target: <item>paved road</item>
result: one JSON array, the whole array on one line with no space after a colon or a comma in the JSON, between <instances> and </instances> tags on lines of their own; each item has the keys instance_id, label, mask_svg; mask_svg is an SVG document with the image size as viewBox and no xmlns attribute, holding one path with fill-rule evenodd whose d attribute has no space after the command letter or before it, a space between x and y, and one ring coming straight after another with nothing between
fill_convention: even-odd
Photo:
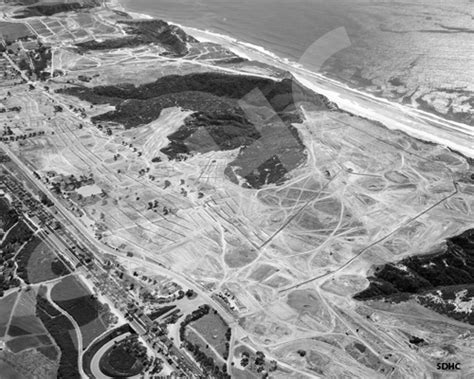
<instances>
[{"instance_id":1,"label":"paved road","mask_svg":"<svg viewBox=\"0 0 474 379\"><path fill-rule=\"evenodd\" d=\"M109 377L103 374L100 369L99 364L101 358L105 352L117 342L121 341L130 335L130 333L127 333L120 335L110 341L102 346L96 353L92 358L90 368L92 373L96 379L109 379Z\"/></svg>"},{"instance_id":2,"label":"paved road","mask_svg":"<svg viewBox=\"0 0 474 379\"><path fill-rule=\"evenodd\" d=\"M78 240L93 247L92 251L97 258L101 260L102 254L106 253L119 256L124 259L136 262L143 264L143 260L136 257L127 257L125 253L118 252L96 240L95 237L90 235L90 231L67 209L63 205L51 192L50 189L34 176L30 168L23 163L9 148L6 144L0 142L0 146L10 158L28 178L34 184L49 197L59 211L75 228L68 228L72 235ZM158 274L170 277L185 288L191 288L199 295L212 307L218 311L231 328L235 339L240 339L248 334L238 323L234 316L230 315L226 309L213 299L199 286L181 274L172 271L166 268L149 256L150 254L145 258L146 262L153 265L153 270ZM308 376L307 372L290 366L282 362L278 361L279 366L298 373Z\"/></svg>"}]
</instances>

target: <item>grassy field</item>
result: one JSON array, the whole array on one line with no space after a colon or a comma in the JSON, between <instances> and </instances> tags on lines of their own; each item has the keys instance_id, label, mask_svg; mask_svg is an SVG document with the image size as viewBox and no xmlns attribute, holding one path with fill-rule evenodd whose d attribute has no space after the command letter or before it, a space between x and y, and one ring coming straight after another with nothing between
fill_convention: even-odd
<instances>
[{"instance_id":1,"label":"grassy field","mask_svg":"<svg viewBox=\"0 0 474 379\"><path fill-rule=\"evenodd\" d=\"M18 294L15 292L1 299L0 300L0 337L4 336L7 328L10 316Z\"/></svg>"},{"instance_id":2,"label":"grassy field","mask_svg":"<svg viewBox=\"0 0 474 379\"><path fill-rule=\"evenodd\" d=\"M17 269L18 274L25 282L35 284L54 279L67 274L71 272L69 269L56 255L48 246L37 237L34 237L22 250L17 256L18 270Z\"/></svg>"},{"instance_id":3,"label":"grassy field","mask_svg":"<svg viewBox=\"0 0 474 379\"><path fill-rule=\"evenodd\" d=\"M0 38L4 38L7 42L10 41L14 41L18 39L27 37L33 35L26 25L18 23L0 22Z\"/></svg>"},{"instance_id":4,"label":"grassy field","mask_svg":"<svg viewBox=\"0 0 474 379\"><path fill-rule=\"evenodd\" d=\"M8 341L7 341L6 345L12 352L17 353L24 350L32 348L39 347L43 344L40 338L39 338L35 336L24 336L20 337L17 337ZM49 345L51 344L50 342Z\"/></svg>"},{"instance_id":5,"label":"grassy field","mask_svg":"<svg viewBox=\"0 0 474 379\"><path fill-rule=\"evenodd\" d=\"M186 331L186 340L196 346L199 346L199 349L203 352L209 357L213 359L215 363L223 362L222 361L222 357L216 354L215 353L212 349L206 347L208 344L209 346L208 342L199 335L196 334L193 329L189 329L189 326Z\"/></svg>"},{"instance_id":6,"label":"grassy field","mask_svg":"<svg viewBox=\"0 0 474 379\"><path fill-rule=\"evenodd\" d=\"M103 319L104 310L102 305L80 282L75 276L67 276L59 283L54 286L51 293L51 297L56 304L71 315L80 327L82 334L84 347L88 346L92 340L106 331L107 327L106 323Z\"/></svg>"},{"instance_id":7,"label":"grassy field","mask_svg":"<svg viewBox=\"0 0 474 379\"><path fill-rule=\"evenodd\" d=\"M30 349L15 353L12 352L7 349L3 349L0 353L0 374L1 378L15 379L20 378L57 378L56 371L57 373L56 365L35 349Z\"/></svg>"},{"instance_id":8,"label":"grassy field","mask_svg":"<svg viewBox=\"0 0 474 379\"><path fill-rule=\"evenodd\" d=\"M20 336L42 334L47 333L39 319L36 315L36 295L33 290L26 292L22 292L18 300L8 331L8 335L17 337Z\"/></svg>"},{"instance_id":9,"label":"grassy field","mask_svg":"<svg viewBox=\"0 0 474 379\"><path fill-rule=\"evenodd\" d=\"M80 379L80 375L78 369L78 357L77 344L73 326L70 321L51 305L49 301L39 294L37 300L37 314L57 344L61 351L61 355L59 364L58 377L61 377L73 379Z\"/></svg>"},{"instance_id":10,"label":"grassy field","mask_svg":"<svg viewBox=\"0 0 474 379\"><path fill-rule=\"evenodd\" d=\"M37 348L38 351L44 355L44 356L52 361L56 361L58 359L59 353L57 347L53 345L49 345L51 346L44 346Z\"/></svg>"},{"instance_id":11,"label":"grassy field","mask_svg":"<svg viewBox=\"0 0 474 379\"><path fill-rule=\"evenodd\" d=\"M212 347L223 357L228 354L228 349L226 333L229 327L219 315L211 311L210 313L191 323L190 326L198 332L205 340ZM202 351L206 351L206 346L200 338L195 342L199 345L203 347Z\"/></svg>"}]
</instances>

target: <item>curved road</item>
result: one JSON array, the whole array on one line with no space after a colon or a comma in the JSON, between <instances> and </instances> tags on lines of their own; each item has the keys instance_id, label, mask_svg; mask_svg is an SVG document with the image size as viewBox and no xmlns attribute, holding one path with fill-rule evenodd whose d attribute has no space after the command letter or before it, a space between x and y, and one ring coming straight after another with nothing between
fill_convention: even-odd
<instances>
[{"instance_id":1,"label":"curved road","mask_svg":"<svg viewBox=\"0 0 474 379\"><path fill-rule=\"evenodd\" d=\"M102 373L100 369L99 364L101 358L105 352L115 344L115 342L118 342L124 339L130 335L130 333L126 333L121 335L120 335L103 345L96 353L92 358L90 368L93 375L96 379L109 379L110 377Z\"/></svg>"}]
</instances>

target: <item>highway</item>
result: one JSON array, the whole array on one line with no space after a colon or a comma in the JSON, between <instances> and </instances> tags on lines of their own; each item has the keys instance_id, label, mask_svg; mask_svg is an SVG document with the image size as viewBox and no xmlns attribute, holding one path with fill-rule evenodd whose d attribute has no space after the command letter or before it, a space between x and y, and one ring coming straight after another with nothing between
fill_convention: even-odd
<instances>
[{"instance_id":1,"label":"highway","mask_svg":"<svg viewBox=\"0 0 474 379\"><path fill-rule=\"evenodd\" d=\"M292 68L298 80L319 93L323 94L349 112L384 123L388 128L402 130L417 137L446 145L467 155L473 155L474 135L469 126L446 120L422 111L385 100L347 88L341 84L315 74ZM5 151L18 168L34 185L51 199L59 213L67 222L65 226L75 239L85 245L99 261L94 262L98 269L104 271L104 257L108 254L119 257L122 262L128 261L148 266L156 273L171 278L183 287L194 290L205 302L218 311L232 329L231 347L249 334L238 323L236 318L223 306L212 298L205 289L191 278L167 268L160 263L153 251L138 247L141 254L133 257L127 257L125 252L116 250L96 239L94 231L86 227L51 191L46 185L33 174L34 168L27 165L16 152L10 149L9 145L0 143L0 147L4 146ZM283 294L292 289L310 283L325 278L343 270L372 247L393 235L400 227L363 249L359 250L358 254L335 269L319 276L308 279L281 290ZM46 91L42 84L33 82L25 76L7 55L7 59L21 74L24 79L58 104L64 105L55 95ZM403 222L403 226L415 220L457 193L457 187L452 194L434 204L412 218ZM266 242L260 246L261 250L301 212L292 217ZM307 376L311 376L307 371L286 365L278 360L280 366ZM72 111L65 104L64 109L72 114L80 120L79 116ZM123 297L124 301L129 301L128 294L124 292ZM241 74L237 70L227 69L230 73ZM225 362L230 370L231 357ZM358 332L353 328L349 328L354 335ZM181 352L185 359L190 360L185 353ZM255 342L252 346L264 347ZM112 276L110 280L120 285ZM311 203L309 202L301 209L303 210ZM187 60L179 58L180 63ZM326 306L332 310L331 305Z\"/></svg>"},{"instance_id":2,"label":"highway","mask_svg":"<svg viewBox=\"0 0 474 379\"><path fill-rule=\"evenodd\" d=\"M74 228L68 230L75 236L76 240L81 241L87 245L92 251L98 260L103 264L103 258L104 254L109 254L114 256L118 256L129 261L143 264L143 260L138 257L127 257L126 253L115 250L110 247L99 242L83 224L60 202L46 185L35 177L31 169L15 155L6 144L0 142L0 146L10 158L38 189L47 194L61 215L71 223ZM143 250L146 262L152 264L154 271L161 274L172 278L184 287L191 288L221 313L227 322L232 325L236 325L236 320L218 303L214 300L198 285L194 283L184 276L168 269L154 259L149 251Z\"/></svg>"},{"instance_id":3,"label":"highway","mask_svg":"<svg viewBox=\"0 0 474 379\"><path fill-rule=\"evenodd\" d=\"M102 258L103 253L107 253L117 255L116 251L107 246L102 245L89 234L87 228L78 221L73 214L62 205L62 204L41 181L36 179L31 171L4 143L0 143L0 147L10 158L30 181L35 186L49 197L61 215L70 222L70 225L62 225L65 227L69 227L68 231L73 235L76 241L80 241L92 248L91 250L100 263L95 265L95 267L105 273L103 266L104 262ZM180 355L182 359L188 362L189 367L193 367L195 372L201 373L201 371L194 362L178 350L174 351ZM60 253L65 255L70 262L78 263L77 258L66 248L60 249ZM124 292L123 297L123 301L127 302L129 296ZM115 278L110 279L120 288L120 284L116 282ZM168 272L168 276L174 277L174 274ZM60 239L56 238L56 242L59 243ZM47 239L51 242L51 237ZM62 247L55 244L58 248ZM147 343L152 350L154 349Z\"/></svg>"},{"instance_id":4,"label":"highway","mask_svg":"<svg viewBox=\"0 0 474 379\"><path fill-rule=\"evenodd\" d=\"M95 264L99 269L104 270L102 266L103 262L103 256L105 253L120 257L126 260L143 264L143 260L136 257L127 257L125 253L120 252L100 243L91 235L89 230L61 203L44 183L35 177L32 170L11 150L7 144L0 142L0 147L18 167L18 168L30 181L35 186L49 197L58 211L64 218L70 222L70 225L65 225L77 241L80 241L88 247L101 264ZM205 302L218 311L219 313L232 329L232 341L239 340L247 335L247 332L239 325L237 320L221 305L213 299L198 285L194 283L183 275L172 271L164 267L158 262L151 258L151 253L144 251L146 255L145 261L152 265L154 271L159 274L170 277L184 288L189 288L194 290L197 294L203 298ZM296 372L305 376L311 376L307 371L298 369L277 360L279 367ZM270 354L266 353L268 359L273 359ZM182 358L191 362L186 355ZM175 349L176 353L181 350ZM73 259L69 256L69 260ZM111 280L116 281L112 277Z\"/></svg>"}]
</instances>

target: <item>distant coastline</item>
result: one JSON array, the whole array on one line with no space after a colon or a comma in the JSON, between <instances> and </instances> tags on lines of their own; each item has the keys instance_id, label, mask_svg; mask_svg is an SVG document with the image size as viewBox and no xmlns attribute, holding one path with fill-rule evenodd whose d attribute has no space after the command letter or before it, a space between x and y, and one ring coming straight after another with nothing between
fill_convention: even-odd
<instances>
[{"instance_id":1,"label":"distant coastline","mask_svg":"<svg viewBox=\"0 0 474 379\"><path fill-rule=\"evenodd\" d=\"M323 95L336 104L342 109L359 116L379 122L389 129L402 131L416 138L426 141L445 146L469 158L474 158L474 129L470 125L447 119L434 113L406 104L401 104L360 89L316 72L310 71L298 63L286 58L282 58L261 46L246 42L240 41L228 35L186 26L181 24L164 20L183 29L187 33L199 40L220 44L242 57L251 60L259 61L290 72L300 83L314 91ZM106 7L124 12L137 19L150 19L157 18L145 13L134 12L127 9L120 0L109 0L104 3Z\"/></svg>"}]
</instances>

